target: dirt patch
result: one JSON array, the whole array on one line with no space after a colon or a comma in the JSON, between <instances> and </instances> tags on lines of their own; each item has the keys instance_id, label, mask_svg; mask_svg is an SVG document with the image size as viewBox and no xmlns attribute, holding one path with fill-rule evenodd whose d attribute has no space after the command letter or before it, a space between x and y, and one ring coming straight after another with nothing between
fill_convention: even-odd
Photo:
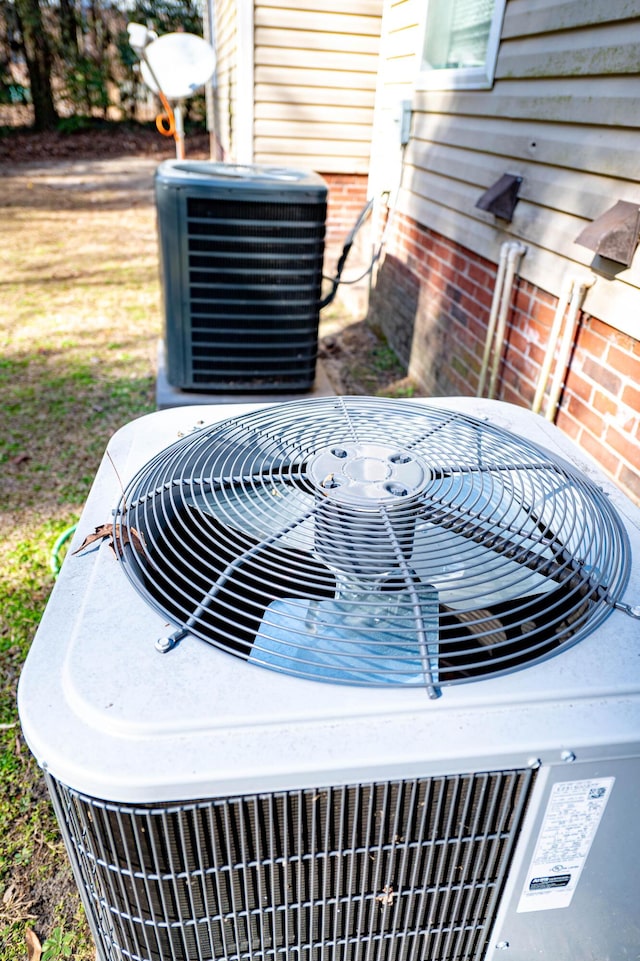
<instances>
[{"instance_id":1,"label":"dirt patch","mask_svg":"<svg viewBox=\"0 0 640 961\"><path fill-rule=\"evenodd\" d=\"M345 395L352 394L387 396L415 396L416 389L403 366L380 334L370 327L365 319L357 320L344 313L339 313L336 320L321 321L319 347L319 359L336 393Z\"/></svg>"},{"instance_id":2,"label":"dirt patch","mask_svg":"<svg viewBox=\"0 0 640 961\"><path fill-rule=\"evenodd\" d=\"M0 160L12 163L37 163L54 160L96 160L120 157L152 157L158 160L175 157L175 147L172 139L159 134L154 124L133 124L97 122L82 129L67 133L56 131L44 134L21 128L3 128L0 138ZM209 155L209 135L204 131L197 129L185 133L186 148L190 157L204 157Z\"/></svg>"}]
</instances>

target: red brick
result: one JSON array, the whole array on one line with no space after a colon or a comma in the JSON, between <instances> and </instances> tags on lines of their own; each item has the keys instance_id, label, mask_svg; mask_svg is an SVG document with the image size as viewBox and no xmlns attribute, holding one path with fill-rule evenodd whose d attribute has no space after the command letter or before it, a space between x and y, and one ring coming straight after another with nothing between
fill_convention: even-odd
<instances>
[{"instance_id":1,"label":"red brick","mask_svg":"<svg viewBox=\"0 0 640 961\"><path fill-rule=\"evenodd\" d=\"M608 341L613 331L613 328L597 318L590 315L589 320L589 326L594 333L598 334L606 340Z\"/></svg>"},{"instance_id":2,"label":"red brick","mask_svg":"<svg viewBox=\"0 0 640 961\"><path fill-rule=\"evenodd\" d=\"M633 438L630 435L621 433L617 428L610 425L606 432L605 439L608 445L616 451L631 465L636 468L640 469L640 444Z\"/></svg>"},{"instance_id":3,"label":"red brick","mask_svg":"<svg viewBox=\"0 0 640 961\"><path fill-rule=\"evenodd\" d=\"M492 305L492 293L482 288L476 288L475 302L478 306L478 308L481 312L488 320Z\"/></svg>"},{"instance_id":4,"label":"red brick","mask_svg":"<svg viewBox=\"0 0 640 961\"><path fill-rule=\"evenodd\" d=\"M604 366L596 361L592 357L588 357L585 361L583 367L584 374L593 380L606 391L614 396L618 395L621 390L622 384L620 377L608 366Z\"/></svg>"},{"instance_id":5,"label":"red brick","mask_svg":"<svg viewBox=\"0 0 640 961\"><path fill-rule=\"evenodd\" d=\"M516 370L521 377L524 377L529 384L534 384L536 377L536 369L526 357L515 351L509 351L509 364Z\"/></svg>"},{"instance_id":6,"label":"red brick","mask_svg":"<svg viewBox=\"0 0 640 961\"><path fill-rule=\"evenodd\" d=\"M487 330L490 311L487 307L484 307L474 310L469 322L469 329L471 329L476 337L484 343L487 334Z\"/></svg>"},{"instance_id":7,"label":"red brick","mask_svg":"<svg viewBox=\"0 0 640 961\"><path fill-rule=\"evenodd\" d=\"M577 342L578 349L584 351L586 354L601 360L605 353L608 341L598 333L589 328L583 327L579 332Z\"/></svg>"},{"instance_id":8,"label":"red brick","mask_svg":"<svg viewBox=\"0 0 640 961\"><path fill-rule=\"evenodd\" d=\"M502 385L498 397L501 400L519 406L523 406L523 404L519 392L508 385Z\"/></svg>"},{"instance_id":9,"label":"red brick","mask_svg":"<svg viewBox=\"0 0 640 961\"><path fill-rule=\"evenodd\" d=\"M599 440L587 432L584 432L581 438L581 445L602 467L611 477L615 477L619 466L619 459Z\"/></svg>"},{"instance_id":10,"label":"red brick","mask_svg":"<svg viewBox=\"0 0 640 961\"><path fill-rule=\"evenodd\" d=\"M510 363L504 363L500 371L499 382L503 388L509 386L518 393L520 397L521 387L521 383L519 375L515 368ZM490 380L490 374L488 379Z\"/></svg>"},{"instance_id":11,"label":"red brick","mask_svg":"<svg viewBox=\"0 0 640 961\"><path fill-rule=\"evenodd\" d=\"M628 494L636 503L640 504L640 472L633 470L625 465L622 465L618 479L620 483Z\"/></svg>"},{"instance_id":12,"label":"red brick","mask_svg":"<svg viewBox=\"0 0 640 961\"><path fill-rule=\"evenodd\" d=\"M619 347L623 351L633 353L637 342L634 338L629 335L615 329L612 329L610 338L612 343Z\"/></svg>"},{"instance_id":13,"label":"red brick","mask_svg":"<svg viewBox=\"0 0 640 961\"><path fill-rule=\"evenodd\" d=\"M602 417L598 414L590 407L582 402L576 395L569 395L568 401L566 407L571 415L588 430L595 436L601 436L604 430L605 425Z\"/></svg>"},{"instance_id":14,"label":"red brick","mask_svg":"<svg viewBox=\"0 0 640 961\"><path fill-rule=\"evenodd\" d=\"M531 310L531 296L530 289L524 284L520 283L515 287L514 304L515 308L519 311L521 311L524 316L528 316Z\"/></svg>"},{"instance_id":15,"label":"red brick","mask_svg":"<svg viewBox=\"0 0 640 961\"><path fill-rule=\"evenodd\" d=\"M544 362L546 352L531 340L528 345L528 356L530 357L532 365L535 365L539 371Z\"/></svg>"},{"instance_id":16,"label":"red brick","mask_svg":"<svg viewBox=\"0 0 640 961\"><path fill-rule=\"evenodd\" d=\"M481 363L474 353L465 349L460 349L459 354L466 367L469 372L477 376L479 375Z\"/></svg>"},{"instance_id":17,"label":"red brick","mask_svg":"<svg viewBox=\"0 0 640 961\"><path fill-rule=\"evenodd\" d=\"M476 281L475 281L467 275L453 272L452 276L460 289L474 296L480 288Z\"/></svg>"},{"instance_id":18,"label":"red brick","mask_svg":"<svg viewBox=\"0 0 640 961\"><path fill-rule=\"evenodd\" d=\"M579 372L570 368L567 374L566 381L566 386L569 391L587 404L591 403L593 390L592 384L583 378ZM610 412L607 409L601 408L594 403L594 406L602 413ZM603 397L605 396L602 392L598 392L597 396ZM615 404L613 404L613 410L617 409Z\"/></svg>"},{"instance_id":19,"label":"red brick","mask_svg":"<svg viewBox=\"0 0 640 961\"><path fill-rule=\"evenodd\" d=\"M469 277L481 286L491 289L495 286L495 274L476 262L470 262L468 272Z\"/></svg>"},{"instance_id":20,"label":"red brick","mask_svg":"<svg viewBox=\"0 0 640 961\"><path fill-rule=\"evenodd\" d=\"M609 395L602 392L603 391L596 390L593 397L593 408L602 414L615 416L618 412L619 408L619 404Z\"/></svg>"},{"instance_id":21,"label":"red brick","mask_svg":"<svg viewBox=\"0 0 640 961\"><path fill-rule=\"evenodd\" d=\"M621 350L613 346L610 346L607 356L608 365L626 377L636 382L640 382L640 357L634 357L629 353Z\"/></svg>"},{"instance_id":22,"label":"red brick","mask_svg":"<svg viewBox=\"0 0 640 961\"><path fill-rule=\"evenodd\" d=\"M520 331L512 329L508 334L508 338L509 346L519 352L524 357L529 355L530 351L530 343L527 337L523 335Z\"/></svg>"},{"instance_id":23,"label":"red brick","mask_svg":"<svg viewBox=\"0 0 640 961\"><path fill-rule=\"evenodd\" d=\"M452 256L451 248L439 241L435 241L432 245L432 254L444 263L449 263Z\"/></svg>"},{"instance_id":24,"label":"red brick","mask_svg":"<svg viewBox=\"0 0 640 961\"><path fill-rule=\"evenodd\" d=\"M579 424L562 409L560 409L557 414L555 421L556 425L573 440L577 440L582 430L581 425Z\"/></svg>"},{"instance_id":25,"label":"red brick","mask_svg":"<svg viewBox=\"0 0 640 961\"><path fill-rule=\"evenodd\" d=\"M530 408L535 394L535 383L529 378L525 372L519 372L517 379L517 391L520 399L519 403Z\"/></svg>"},{"instance_id":26,"label":"red brick","mask_svg":"<svg viewBox=\"0 0 640 961\"><path fill-rule=\"evenodd\" d=\"M536 299L532 306L531 316L534 322L543 326L547 329L551 328L555 312L555 306L543 303Z\"/></svg>"},{"instance_id":27,"label":"red brick","mask_svg":"<svg viewBox=\"0 0 640 961\"><path fill-rule=\"evenodd\" d=\"M622 402L636 412L640 412L640 389L639 389L633 385L628 385L623 389L622 398Z\"/></svg>"}]
</instances>

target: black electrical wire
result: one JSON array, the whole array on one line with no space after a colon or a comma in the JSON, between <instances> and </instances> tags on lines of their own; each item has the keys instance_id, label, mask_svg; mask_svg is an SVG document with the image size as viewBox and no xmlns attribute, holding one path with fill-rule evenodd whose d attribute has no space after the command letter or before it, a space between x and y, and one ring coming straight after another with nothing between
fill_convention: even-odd
<instances>
[{"instance_id":1,"label":"black electrical wire","mask_svg":"<svg viewBox=\"0 0 640 961\"><path fill-rule=\"evenodd\" d=\"M382 248L379 248L368 267L362 275L354 280L346 282L341 280L341 275L348 256L358 232L369 215L373 207L373 199L370 199L361 211L344 244L341 255L338 262L334 278L324 277L323 278L331 281L332 287L330 291L320 303L319 310L327 306L332 302L336 295L338 288L341 283L355 283L362 279L370 273L379 257Z\"/></svg>"}]
</instances>

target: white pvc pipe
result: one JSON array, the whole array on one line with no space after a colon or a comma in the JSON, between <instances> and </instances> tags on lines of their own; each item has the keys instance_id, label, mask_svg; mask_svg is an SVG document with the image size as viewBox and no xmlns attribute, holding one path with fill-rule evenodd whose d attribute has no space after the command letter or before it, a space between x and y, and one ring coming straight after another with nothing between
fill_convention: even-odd
<instances>
[{"instance_id":1,"label":"white pvc pipe","mask_svg":"<svg viewBox=\"0 0 640 961\"><path fill-rule=\"evenodd\" d=\"M173 109L174 113L176 155L177 159L185 159L184 125L183 118L183 109L182 102L177 102Z\"/></svg>"},{"instance_id":2,"label":"white pvc pipe","mask_svg":"<svg viewBox=\"0 0 640 961\"><path fill-rule=\"evenodd\" d=\"M569 305L569 309L561 341L553 378L549 392L545 414L546 419L553 422L557 409L571 352L574 342L579 313L585 296L586 290L592 286L596 278L592 275L586 278L573 280L573 291Z\"/></svg>"},{"instance_id":3,"label":"white pvc pipe","mask_svg":"<svg viewBox=\"0 0 640 961\"><path fill-rule=\"evenodd\" d=\"M507 257L507 253L511 242L506 242L501 245L498 268L487 329L484 351L476 397L482 397L485 385L499 308L502 299Z\"/></svg>"},{"instance_id":4,"label":"white pvc pipe","mask_svg":"<svg viewBox=\"0 0 640 961\"><path fill-rule=\"evenodd\" d=\"M545 391L547 386L559 336L562 328L562 324L572 291L575 279L573 276L567 276L563 282L549 337L532 407L533 412L537 413L541 411Z\"/></svg>"},{"instance_id":5,"label":"white pvc pipe","mask_svg":"<svg viewBox=\"0 0 640 961\"><path fill-rule=\"evenodd\" d=\"M493 347L492 370L488 394L489 399L494 398L500 369L500 362L506 329L507 317L511 302L511 294L519 262L526 251L526 247L518 242L511 243L507 252L507 259L503 289L497 323L495 339Z\"/></svg>"}]
</instances>

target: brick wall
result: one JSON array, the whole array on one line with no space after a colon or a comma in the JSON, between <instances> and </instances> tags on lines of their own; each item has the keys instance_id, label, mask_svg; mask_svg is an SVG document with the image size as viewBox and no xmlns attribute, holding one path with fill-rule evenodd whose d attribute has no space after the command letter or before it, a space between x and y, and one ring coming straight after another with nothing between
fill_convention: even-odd
<instances>
[{"instance_id":1,"label":"brick wall","mask_svg":"<svg viewBox=\"0 0 640 961\"><path fill-rule=\"evenodd\" d=\"M325 249L324 272L327 277L334 277L347 238L367 203L367 177L353 174L324 173L323 176L329 187ZM349 253L342 277L347 282L339 286L333 309L361 319L366 315L369 280L365 273L371 255L370 240L370 217L365 222L354 238L353 246ZM353 278L363 277L357 284L352 283ZM331 288L325 284L325 294Z\"/></svg>"},{"instance_id":2,"label":"brick wall","mask_svg":"<svg viewBox=\"0 0 640 961\"><path fill-rule=\"evenodd\" d=\"M324 173L322 175L329 187L326 242L328 246L333 245L342 245L367 201L367 175Z\"/></svg>"},{"instance_id":3,"label":"brick wall","mask_svg":"<svg viewBox=\"0 0 640 961\"><path fill-rule=\"evenodd\" d=\"M410 374L427 396L476 395L497 271L496 265L406 218L398 217L393 240L376 278L368 319L381 327L398 356L407 364ZM597 460L608 474L636 503L640 503L640 342L613 329L601 321L582 312L554 423ZM495 397L530 408L533 401L557 304L556 297L518 278L512 295L503 355Z\"/></svg>"}]
</instances>

